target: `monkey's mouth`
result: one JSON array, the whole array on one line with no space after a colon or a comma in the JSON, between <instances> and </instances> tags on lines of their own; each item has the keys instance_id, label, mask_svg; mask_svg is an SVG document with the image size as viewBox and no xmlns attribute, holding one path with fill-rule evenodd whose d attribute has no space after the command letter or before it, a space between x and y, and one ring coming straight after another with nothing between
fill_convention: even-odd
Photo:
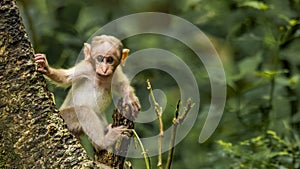
<instances>
[{"instance_id":1,"label":"monkey's mouth","mask_svg":"<svg viewBox=\"0 0 300 169\"><path fill-rule=\"evenodd\" d=\"M98 73L96 74L100 77L102 77L106 78L110 76L110 74L104 74Z\"/></svg>"}]
</instances>

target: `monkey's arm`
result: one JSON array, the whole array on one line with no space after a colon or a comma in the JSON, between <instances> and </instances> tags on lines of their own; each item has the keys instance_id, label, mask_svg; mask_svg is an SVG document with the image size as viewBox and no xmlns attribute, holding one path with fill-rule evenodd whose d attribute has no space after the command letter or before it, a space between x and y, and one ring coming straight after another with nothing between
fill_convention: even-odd
<instances>
[{"instance_id":1,"label":"monkey's arm","mask_svg":"<svg viewBox=\"0 0 300 169\"><path fill-rule=\"evenodd\" d=\"M68 69L57 69L50 67L44 54L35 54L35 62L39 64L40 68L39 66L38 71L44 74L51 80L59 85L66 86L70 85L72 81L72 76L74 73L74 68Z\"/></svg>"},{"instance_id":2,"label":"monkey's arm","mask_svg":"<svg viewBox=\"0 0 300 169\"><path fill-rule=\"evenodd\" d=\"M135 94L134 89L131 85L130 87L130 83L127 77L123 72L121 67L120 66L116 69L115 74L116 72L116 79L113 83L112 86L114 91L115 91L124 97L125 104L127 103L131 105L134 113L133 115L136 119L137 113L141 107L140 108L140 103L138 98Z\"/></svg>"},{"instance_id":3,"label":"monkey's arm","mask_svg":"<svg viewBox=\"0 0 300 169\"><path fill-rule=\"evenodd\" d=\"M94 70L93 70L90 62L85 60L80 62L75 66L71 68L67 69L57 69L50 67L44 54L35 54L35 62L39 64L39 66L38 71L44 74L52 81L58 85L63 86L67 86L71 85L74 80L79 79L84 77L89 78L95 77L94 76Z\"/></svg>"},{"instance_id":4,"label":"monkey's arm","mask_svg":"<svg viewBox=\"0 0 300 169\"><path fill-rule=\"evenodd\" d=\"M74 68L68 69L56 69L49 67L49 72L46 74L45 75L58 85L67 86L71 85L72 81L72 75L74 71Z\"/></svg>"}]
</instances>

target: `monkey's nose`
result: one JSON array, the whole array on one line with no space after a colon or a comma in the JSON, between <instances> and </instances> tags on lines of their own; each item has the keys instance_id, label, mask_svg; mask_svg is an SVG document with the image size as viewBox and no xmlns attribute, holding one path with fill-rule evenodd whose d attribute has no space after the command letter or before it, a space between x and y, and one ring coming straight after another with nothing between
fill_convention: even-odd
<instances>
[{"instance_id":1,"label":"monkey's nose","mask_svg":"<svg viewBox=\"0 0 300 169\"><path fill-rule=\"evenodd\" d=\"M103 74L104 72L105 74L108 70L108 67L102 67Z\"/></svg>"}]
</instances>

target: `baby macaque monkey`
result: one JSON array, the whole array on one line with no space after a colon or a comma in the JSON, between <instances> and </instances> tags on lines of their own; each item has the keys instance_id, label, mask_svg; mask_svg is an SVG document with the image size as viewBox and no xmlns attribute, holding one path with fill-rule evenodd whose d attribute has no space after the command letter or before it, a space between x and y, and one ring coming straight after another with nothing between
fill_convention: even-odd
<instances>
[{"instance_id":1,"label":"baby macaque monkey","mask_svg":"<svg viewBox=\"0 0 300 169\"><path fill-rule=\"evenodd\" d=\"M85 133L97 150L105 149L109 146L114 144L122 132L127 127L121 126L112 128L111 125L107 125L107 121L104 112L111 100L111 88L122 95L126 104L129 104L134 112L132 115L135 119L140 108L140 103L134 92L134 90L130 85L129 81L119 65L124 63L129 51L128 49L123 49L123 46L120 40L112 36L103 35L92 37L91 44L84 43L84 51L85 59L70 69L56 69L49 66L45 54L35 54L35 62L39 64L38 71L46 75L51 80L59 85L66 86L72 85L70 90L60 109L60 114L65 121L70 131L78 138ZM112 78L114 74L116 80L112 85Z\"/></svg>"}]
</instances>

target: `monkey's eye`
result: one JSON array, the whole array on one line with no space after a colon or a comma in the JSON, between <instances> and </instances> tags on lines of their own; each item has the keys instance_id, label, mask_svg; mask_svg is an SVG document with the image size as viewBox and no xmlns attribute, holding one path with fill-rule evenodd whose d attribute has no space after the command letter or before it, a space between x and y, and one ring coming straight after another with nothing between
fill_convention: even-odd
<instances>
[{"instance_id":1,"label":"monkey's eye","mask_svg":"<svg viewBox=\"0 0 300 169\"><path fill-rule=\"evenodd\" d=\"M98 62L103 62L104 58L102 55L100 55L96 58Z\"/></svg>"},{"instance_id":2,"label":"monkey's eye","mask_svg":"<svg viewBox=\"0 0 300 169\"><path fill-rule=\"evenodd\" d=\"M107 63L111 64L112 62L113 64L114 59L112 57L108 57L107 59Z\"/></svg>"}]
</instances>

